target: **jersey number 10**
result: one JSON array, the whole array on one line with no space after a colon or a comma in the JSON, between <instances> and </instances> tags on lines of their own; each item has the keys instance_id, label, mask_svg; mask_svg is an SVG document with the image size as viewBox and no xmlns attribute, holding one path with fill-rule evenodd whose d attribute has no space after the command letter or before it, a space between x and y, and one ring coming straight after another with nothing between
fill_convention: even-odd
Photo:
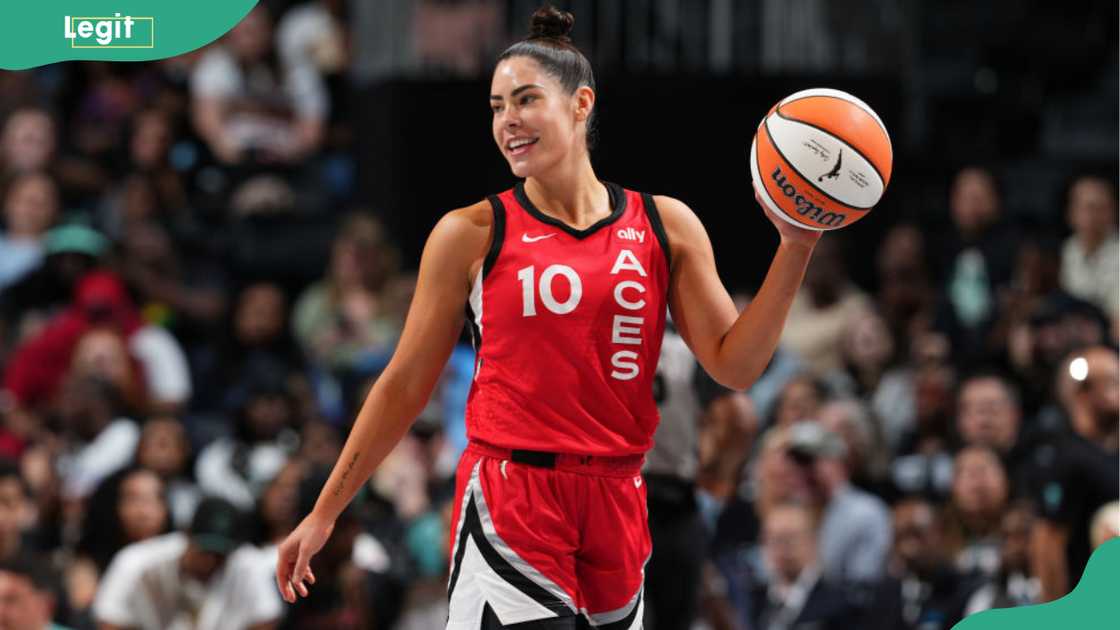
<instances>
[{"instance_id":1,"label":"jersey number 10","mask_svg":"<svg viewBox=\"0 0 1120 630\"><path fill-rule=\"evenodd\" d=\"M582 282L575 270L566 265L554 264L547 267L540 276L539 285L540 302L551 312L558 315L570 314L578 305L582 296ZM535 266L529 266L519 270L517 276L522 285L523 303L523 316L528 317L536 316L536 293L534 285ZM570 290L568 298L562 302L556 301L552 289L553 281L558 276L562 276L567 280Z\"/></svg>"}]
</instances>

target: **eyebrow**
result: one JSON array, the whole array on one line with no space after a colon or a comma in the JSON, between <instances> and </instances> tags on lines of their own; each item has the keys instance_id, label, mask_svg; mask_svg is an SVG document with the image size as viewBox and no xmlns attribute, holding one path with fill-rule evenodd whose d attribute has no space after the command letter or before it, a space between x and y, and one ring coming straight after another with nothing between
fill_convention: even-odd
<instances>
[{"instance_id":1,"label":"eyebrow","mask_svg":"<svg viewBox=\"0 0 1120 630\"><path fill-rule=\"evenodd\" d=\"M516 96L521 93L529 89L534 88L539 88L543 89L543 86L535 84L529 84L518 87L511 92L511 98ZM503 97L501 95L493 94L490 96L490 100L503 100Z\"/></svg>"}]
</instances>

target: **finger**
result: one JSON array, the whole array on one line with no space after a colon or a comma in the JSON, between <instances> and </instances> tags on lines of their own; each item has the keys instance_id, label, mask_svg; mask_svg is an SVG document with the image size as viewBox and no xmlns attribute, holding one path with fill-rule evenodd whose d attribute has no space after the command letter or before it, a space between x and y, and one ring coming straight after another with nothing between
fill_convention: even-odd
<instances>
[{"instance_id":1,"label":"finger","mask_svg":"<svg viewBox=\"0 0 1120 630\"><path fill-rule=\"evenodd\" d=\"M314 585L316 583L316 579L313 572L309 565L307 573L307 578L306 578L310 584Z\"/></svg>"},{"instance_id":2,"label":"finger","mask_svg":"<svg viewBox=\"0 0 1120 630\"><path fill-rule=\"evenodd\" d=\"M300 595L305 598L307 597L309 592L302 579L301 581L296 582L296 587Z\"/></svg>"},{"instance_id":3,"label":"finger","mask_svg":"<svg viewBox=\"0 0 1120 630\"><path fill-rule=\"evenodd\" d=\"M284 600L290 603L294 602L295 596L291 588L290 577L290 569L293 565L282 558L278 563L278 567L276 577L278 587Z\"/></svg>"},{"instance_id":4,"label":"finger","mask_svg":"<svg viewBox=\"0 0 1120 630\"><path fill-rule=\"evenodd\" d=\"M308 553L304 544L300 544L298 555L295 565L295 569L291 575L292 582L296 582L297 587L301 590L301 595L306 596L306 589L303 585L304 576L308 573L309 569L310 553Z\"/></svg>"}]
</instances>

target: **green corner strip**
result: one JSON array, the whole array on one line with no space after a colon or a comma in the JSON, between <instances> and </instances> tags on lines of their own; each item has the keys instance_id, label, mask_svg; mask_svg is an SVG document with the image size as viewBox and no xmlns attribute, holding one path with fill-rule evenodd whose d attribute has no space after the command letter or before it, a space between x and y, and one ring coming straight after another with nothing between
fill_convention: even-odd
<instances>
[{"instance_id":1,"label":"green corner strip","mask_svg":"<svg viewBox=\"0 0 1120 630\"><path fill-rule=\"evenodd\" d=\"M258 0L201 0L153 2L149 0L41 0L37 2L16 2L5 8L5 21L14 27L0 47L0 69L21 70L58 62L87 60L123 62L148 61L178 56L206 46L226 34L257 4Z\"/></svg>"},{"instance_id":2,"label":"green corner strip","mask_svg":"<svg viewBox=\"0 0 1120 630\"><path fill-rule=\"evenodd\" d=\"M953 630L1051 630L1067 628L1071 630L1102 630L1120 627L1117 617L1120 592L1120 539L1113 539L1100 546L1092 555L1078 584L1068 595L1049 603L1016 608L988 610L966 618L954 626Z\"/></svg>"}]
</instances>

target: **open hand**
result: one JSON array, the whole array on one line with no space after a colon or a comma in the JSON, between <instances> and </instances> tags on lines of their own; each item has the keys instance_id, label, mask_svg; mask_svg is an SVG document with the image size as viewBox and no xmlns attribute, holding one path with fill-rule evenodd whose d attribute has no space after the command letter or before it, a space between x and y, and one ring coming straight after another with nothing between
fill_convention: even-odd
<instances>
[{"instance_id":1,"label":"open hand","mask_svg":"<svg viewBox=\"0 0 1120 630\"><path fill-rule=\"evenodd\" d=\"M289 535L279 547L276 574L277 585L284 600L294 604L297 595L304 597L308 596L307 584L313 585L316 579L309 565L312 556L322 549L333 530L334 522L325 522L311 513Z\"/></svg>"}]
</instances>

